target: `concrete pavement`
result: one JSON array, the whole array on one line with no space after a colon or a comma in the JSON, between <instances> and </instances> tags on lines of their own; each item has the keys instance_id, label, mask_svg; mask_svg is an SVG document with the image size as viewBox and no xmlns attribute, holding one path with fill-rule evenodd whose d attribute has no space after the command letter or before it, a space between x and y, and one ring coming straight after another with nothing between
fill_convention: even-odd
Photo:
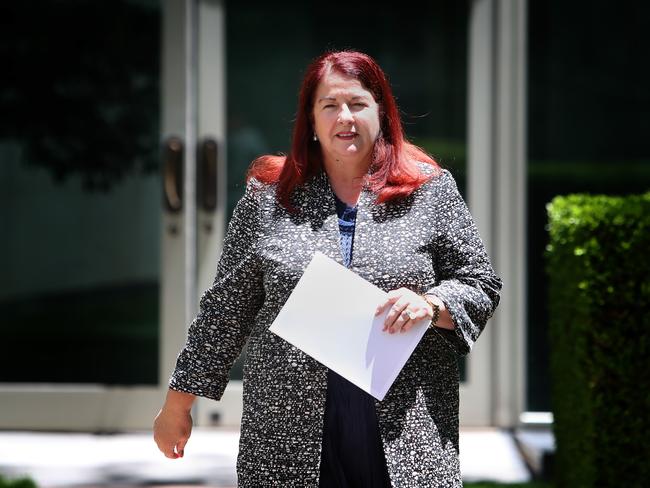
<instances>
[{"instance_id":1,"label":"concrete pavement","mask_svg":"<svg viewBox=\"0 0 650 488\"><path fill-rule=\"evenodd\" d=\"M124 487L164 485L169 488L173 485L200 485L218 488L236 486L235 466L239 434L234 430L196 428L186 448L184 459L167 460L157 449L149 432L141 432L101 435L82 433L0 432L0 474L8 478L30 476L41 487ZM460 439L460 460L464 481L487 480L505 482L520 482L530 480L530 473L510 432L497 429L462 429Z\"/></svg>"}]
</instances>

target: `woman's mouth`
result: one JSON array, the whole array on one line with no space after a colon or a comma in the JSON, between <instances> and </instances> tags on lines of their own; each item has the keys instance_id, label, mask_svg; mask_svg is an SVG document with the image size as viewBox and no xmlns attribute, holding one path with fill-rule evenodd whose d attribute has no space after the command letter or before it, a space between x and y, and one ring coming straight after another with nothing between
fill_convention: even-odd
<instances>
[{"instance_id":1,"label":"woman's mouth","mask_svg":"<svg viewBox=\"0 0 650 488\"><path fill-rule=\"evenodd\" d=\"M336 134L337 137L342 139L345 140L352 140L355 136L356 138L357 133L351 132L343 132Z\"/></svg>"}]
</instances>

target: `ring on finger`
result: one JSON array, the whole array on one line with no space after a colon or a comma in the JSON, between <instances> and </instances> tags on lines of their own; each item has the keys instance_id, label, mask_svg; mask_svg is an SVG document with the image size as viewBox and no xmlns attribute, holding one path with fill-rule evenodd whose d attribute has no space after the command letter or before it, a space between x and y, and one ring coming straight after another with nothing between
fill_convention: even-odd
<instances>
[{"instance_id":1,"label":"ring on finger","mask_svg":"<svg viewBox=\"0 0 650 488\"><path fill-rule=\"evenodd\" d=\"M413 312L409 310L404 310L402 314L403 317L408 320L413 320L416 318L416 314Z\"/></svg>"}]
</instances>

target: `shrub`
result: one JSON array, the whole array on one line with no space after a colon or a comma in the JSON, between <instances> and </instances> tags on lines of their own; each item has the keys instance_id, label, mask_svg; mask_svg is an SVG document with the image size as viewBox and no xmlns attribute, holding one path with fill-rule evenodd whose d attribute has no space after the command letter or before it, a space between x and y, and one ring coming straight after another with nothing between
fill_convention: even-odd
<instances>
[{"instance_id":1,"label":"shrub","mask_svg":"<svg viewBox=\"0 0 650 488\"><path fill-rule=\"evenodd\" d=\"M26 478L22 478L11 480L6 479L0 474L0 488L37 488L36 483L30 479Z\"/></svg>"},{"instance_id":2,"label":"shrub","mask_svg":"<svg viewBox=\"0 0 650 488\"><path fill-rule=\"evenodd\" d=\"M546 254L549 282L552 395L556 443L555 478L558 487L642 487L650 477L650 449L646 437L650 425L650 193L625 197L574 195L555 198L548 206L550 241Z\"/></svg>"}]
</instances>

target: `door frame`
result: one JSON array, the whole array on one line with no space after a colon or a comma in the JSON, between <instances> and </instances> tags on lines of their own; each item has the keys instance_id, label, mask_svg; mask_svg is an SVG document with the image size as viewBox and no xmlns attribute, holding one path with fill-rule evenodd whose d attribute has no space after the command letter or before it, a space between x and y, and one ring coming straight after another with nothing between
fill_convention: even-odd
<instances>
[{"instance_id":1,"label":"door frame","mask_svg":"<svg viewBox=\"0 0 650 488\"><path fill-rule=\"evenodd\" d=\"M175 214L162 211L160 276L159 369L158 385L113 386L96 384L0 384L0 428L34 430L74 430L95 432L150 428L155 415L162 404L176 357L185 340L189 315L197 310L196 289L209 287L214 271L214 263L219 252L223 234L225 198L225 145L219 150L223 156L218 167L218 196L217 211L209 212L197 209L193 184L186 187L183 193L183 212ZM186 176L196 169L195 153L196 141L206 137L225 142L225 106L225 64L223 2L218 0L162 0L161 8L161 142L169 136L182 137L185 150L185 181L193 182L197 178ZM188 210L198 218L185 219ZM189 248L199 249L191 253L184 252ZM197 107L213 107L198 112Z\"/></svg>"},{"instance_id":2,"label":"door frame","mask_svg":"<svg viewBox=\"0 0 650 488\"><path fill-rule=\"evenodd\" d=\"M469 38L468 169L468 200L471 211L492 259L495 269L504 282L500 304L469 360L469 388L461 387L461 425L484 425L515 428L525 407L525 351L526 283L525 279L526 151L526 122L527 0L472 0L470 10Z\"/></svg>"}]
</instances>

